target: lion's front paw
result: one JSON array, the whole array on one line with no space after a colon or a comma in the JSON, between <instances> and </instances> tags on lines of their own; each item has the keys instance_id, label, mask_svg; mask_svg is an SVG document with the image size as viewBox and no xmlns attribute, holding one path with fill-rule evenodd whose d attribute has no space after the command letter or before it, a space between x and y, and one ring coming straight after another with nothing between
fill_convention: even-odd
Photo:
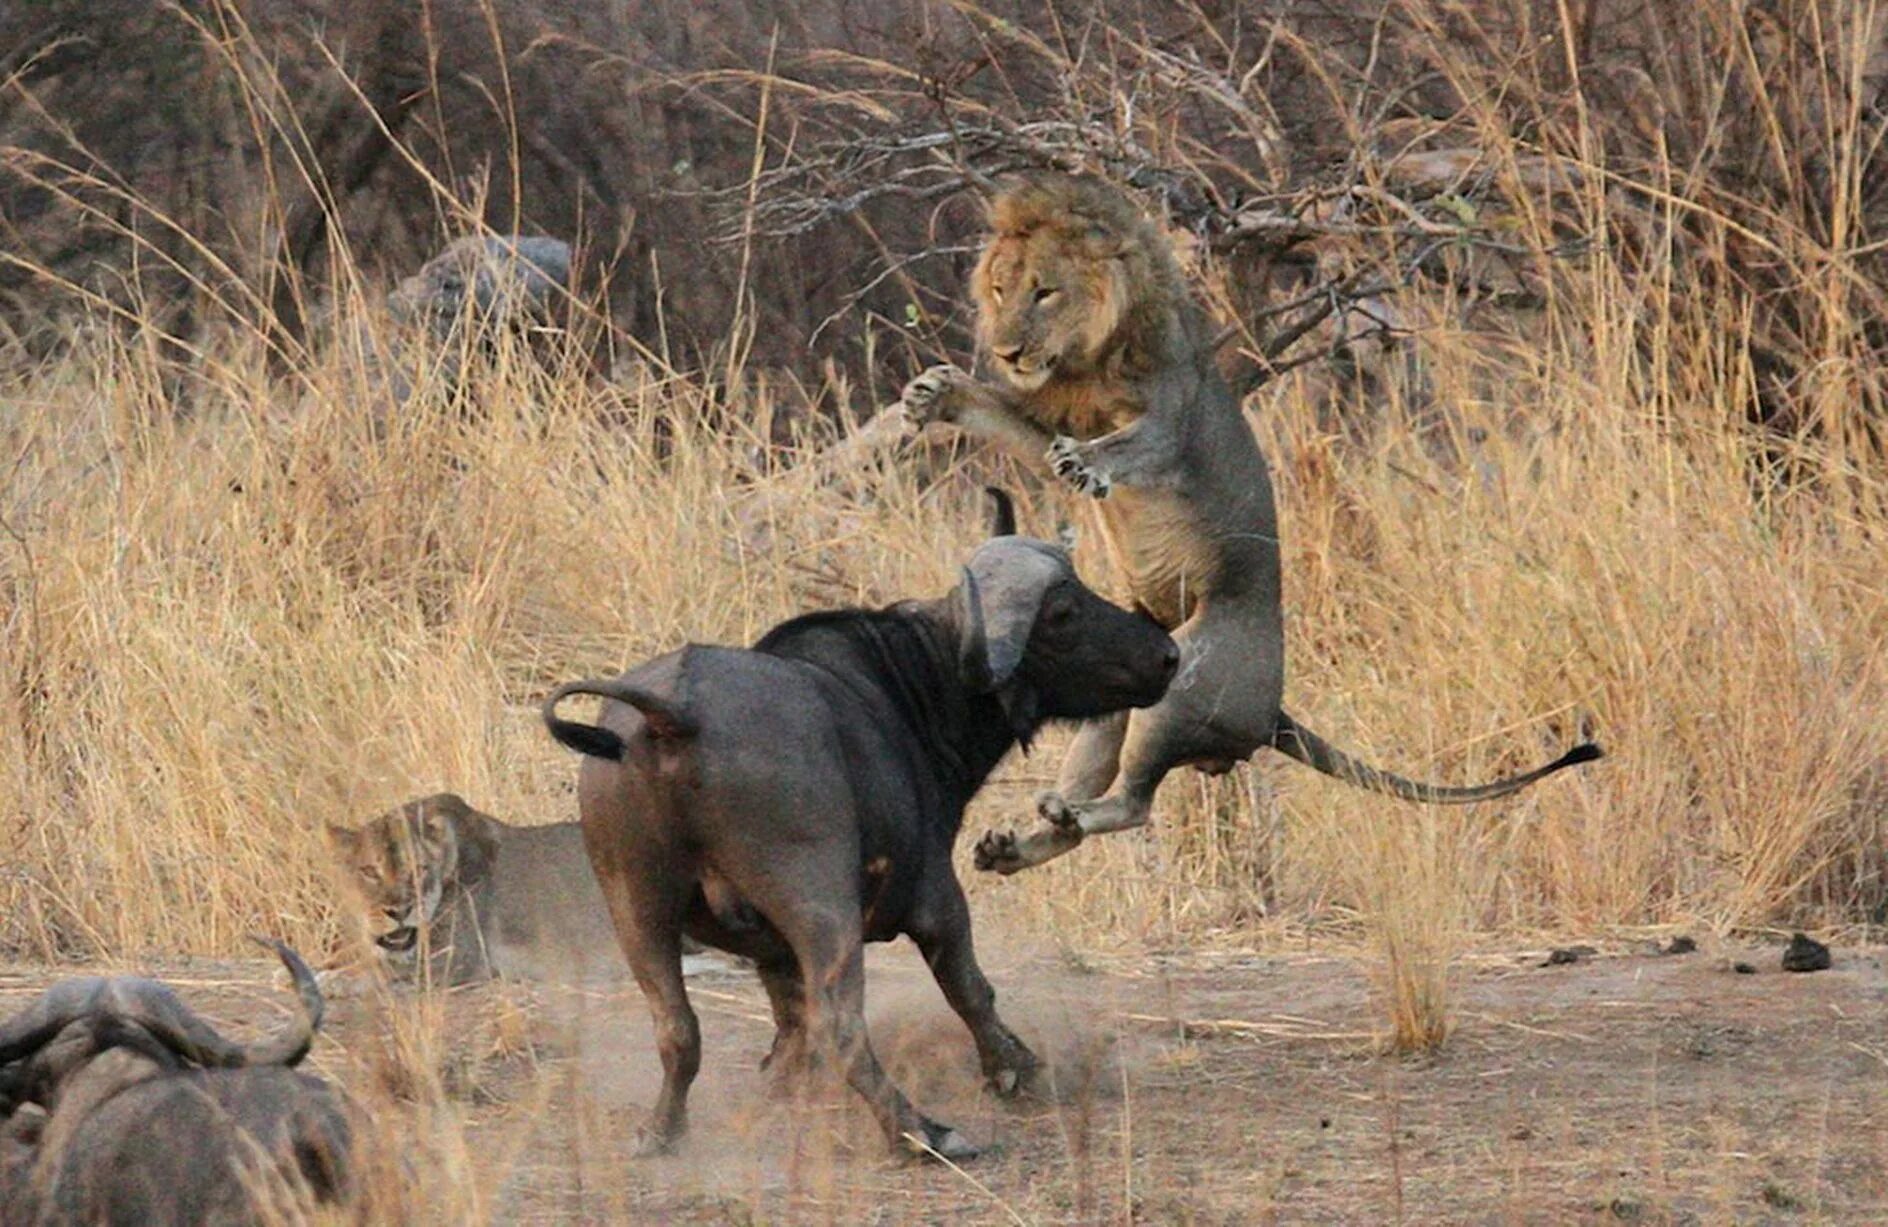
<instances>
[{"instance_id":1,"label":"lion's front paw","mask_svg":"<svg viewBox=\"0 0 1888 1227\"><path fill-rule=\"evenodd\" d=\"M1016 834L1012 831L992 831L986 832L973 849L973 863L978 871L1011 874L1025 867Z\"/></svg>"},{"instance_id":2,"label":"lion's front paw","mask_svg":"<svg viewBox=\"0 0 1888 1227\"><path fill-rule=\"evenodd\" d=\"M927 369L909 381L902 392L901 399L910 418L921 426L933 421L953 421L956 415L958 404L957 390L972 379L967 373L951 364L938 364Z\"/></svg>"},{"instance_id":3,"label":"lion's front paw","mask_svg":"<svg viewBox=\"0 0 1888 1227\"><path fill-rule=\"evenodd\" d=\"M1055 474L1072 485L1080 492L1098 498L1107 498L1111 488L1111 482L1107 474L1090 466L1081 456L1077 441L1067 436L1057 436L1046 452L1046 459Z\"/></svg>"}]
</instances>

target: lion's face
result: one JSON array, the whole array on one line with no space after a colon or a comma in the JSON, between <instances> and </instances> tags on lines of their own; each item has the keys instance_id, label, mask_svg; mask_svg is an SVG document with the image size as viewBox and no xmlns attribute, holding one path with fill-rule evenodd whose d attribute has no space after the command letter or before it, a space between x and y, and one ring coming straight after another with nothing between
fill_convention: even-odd
<instances>
[{"instance_id":1,"label":"lion's face","mask_svg":"<svg viewBox=\"0 0 1888 1227\"><path fill-rule=\"evenodd\" d=\"M1098 372L1118 353L1137 360L1163 345L1163 336L1184 291L1170 245L1132 199L1105 182L1082 176L1042 174L1020 178L991 203L991 232L970 284L978 310L980 340L996 373L1020 392L1032 392L1058 377L1080 377Z\"/></svg>"},{"instance_id":2,"label":"lion's face","mask_svg":"<svg viewBox=\"0 0 1888 1227\"><path fill-rule=\"evenodd\" d=\"M450 793L413 801L373 820L356 831L329 825L328 837L338 862L367 904L393 925L374 939L384 950L397 954L413 951L422 930L433 922L449 889L456 886L460 863L460 821L469 810L464 801Z\"/></svg>"},{"instance_id":3,"label":"lion's face","mask_svg":"<svg viewBox=\"0 0 1888 1227\"><path fill-rule=\"evenodd\" d=\"M1119 327L1127 294L1121 263L1114 256L1120 245L1106 234L1083 234L1047 227L1021 234L996 234L988 243L972 280L983 343L996 373L1021 392L1037 390L1057 374L1079 374L1093 369Z\"/></svg>"}]
</instances>

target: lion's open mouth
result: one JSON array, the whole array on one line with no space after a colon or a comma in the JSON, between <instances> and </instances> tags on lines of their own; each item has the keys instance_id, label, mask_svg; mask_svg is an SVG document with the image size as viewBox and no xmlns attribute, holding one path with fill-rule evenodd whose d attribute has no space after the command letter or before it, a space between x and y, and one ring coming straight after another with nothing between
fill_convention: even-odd
<instances>
[{"instance_id":1,"label":"lion's open mouth","mask_svg":"<svg viewBox=\"0 0 1888 1227\"><path fill-rule=\"evenodd\" d=\"M417 943L417 929L413 926L401 926L377 937L376 944L385 950L397 953L405 953L411 951Z\"/></svg>"},{"instance_id":2,"label":"lion's open mouth","mask_svg":"<svg viewBox=\"0 0 1888 1227\"><path fill-rule=\"evenodd\" d=\"M1013 362L998 362L1006 378L1012 385L1025 390L1032 390L1045 384L1053 374L1056 364L1054 357L1034 358L1026 356Z\"/></svg>"}]
</instances>

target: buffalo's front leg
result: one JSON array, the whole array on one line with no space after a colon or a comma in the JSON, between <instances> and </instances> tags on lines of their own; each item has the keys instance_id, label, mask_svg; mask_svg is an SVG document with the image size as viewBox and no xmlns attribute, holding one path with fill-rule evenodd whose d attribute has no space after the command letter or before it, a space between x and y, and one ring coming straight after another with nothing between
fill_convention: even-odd
<instances>
[{"instance_id":1,"label":"buffalo's front leg","mask_svg":"<svg viewBox=\"0 0 1888 1227\"><path fill-rule=\"evenodd\" d=\"M969 910L954 874L947 864L928 876L929 896L910 932L947 1000L972 1033L984 1076L996 1094L1005 1097L1030 1088L1041 1061L1002 1021L995 1009L995 993L976 960Z\"/></svg>"},{"instance_id":2,"label":"buffalo's front leg","mask_svg":"<svg viewBox=\"0 0 1888 1227\"><path fill-rule=\"evenodd\" d=\"M955 1130L920 1113L889 1078L872 1050L865 1025L863 947L857 847L842 845L799 855L780 854L767 872L744 878L744 894L778 931L791 948L800 973L806 1043L822 1058L830 1052L851 1087L867 1101L890 1142L911 1152L959 1161L976 1157L977 1149Z\"/></svg>"}]
</instances>

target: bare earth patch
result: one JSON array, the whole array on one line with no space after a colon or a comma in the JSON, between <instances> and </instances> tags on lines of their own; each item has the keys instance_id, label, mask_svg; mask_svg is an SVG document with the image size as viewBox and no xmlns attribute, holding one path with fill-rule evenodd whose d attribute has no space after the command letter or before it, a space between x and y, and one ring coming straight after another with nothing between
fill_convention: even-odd
<instances>
[{"instance_id":1,"label":"bare earth patch","mask_svg":"<svg viewBox=\"0 0 1888 1227\"><path fill-rule=\"evenodd\" d=\"M1779 948L1707 946L1701 953L1667 956L1612 950L1567 965L1542 966L1544 950L1476 960L1461 976L1456 1032L1440 1056L1415 1062L1376 1054L1366 969L1349 958L1307 956L1164 960L1092 973L996 950L986 959L1010 1022L1053 1066L1046 1098L1010 1106L981 1091L970 1041L907 946L873 951L868 997L875 1045L915 1100L990 1149L964 1171L890 1161L864 1108L843 1091L773 1101L755 1067L771 1033L764 998L749 976L736 972L691 981L707 1049L688 1140L677 1157L642 1163L627 1156L658 1079L646 1015L639 997L484 987L452 994L447 1010L447 1076L495 1222L827 1223L1702 1222L1888 1222L1888 981L1881 949L1837 948L1833 970L1804 976L1779 971ZM220 1022L266 1027L284 1006L262 963L181 963L155 968ZM338 1002L315 1064L358 1090L366 1086L385 1001ZM0 969L0 1010L12 1010L53 976L48 968ZM1755 964L1758 975L1733 974L1733 960Z\"/></svg>"}]
</instances>

